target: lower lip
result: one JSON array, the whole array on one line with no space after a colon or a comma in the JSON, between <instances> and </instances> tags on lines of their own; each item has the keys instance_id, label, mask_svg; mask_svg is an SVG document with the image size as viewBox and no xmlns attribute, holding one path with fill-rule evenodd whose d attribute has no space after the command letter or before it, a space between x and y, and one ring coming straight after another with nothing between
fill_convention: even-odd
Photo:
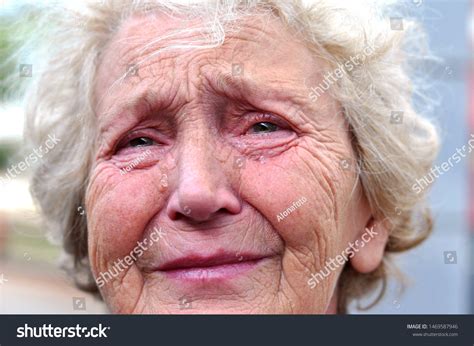
<instances>
[{"instance_id":1,"label":"lower lip","mask_svg":"<svg viewBox=\"0 0 474 346\"><path fill-rule=\"evenodd\" d=\"M256 267L261 260L256 260L252 261L248 261L206 267L195 267L164 271L165 275L170 278L175 279L193 281L203 281L216 280L231 279L246 273Z\"/></svg>"}]
</instances>

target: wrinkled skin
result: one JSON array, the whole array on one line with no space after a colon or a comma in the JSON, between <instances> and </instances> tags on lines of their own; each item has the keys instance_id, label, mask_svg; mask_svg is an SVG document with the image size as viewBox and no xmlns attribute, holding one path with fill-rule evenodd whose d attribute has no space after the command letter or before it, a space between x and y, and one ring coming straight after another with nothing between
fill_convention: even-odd
<instances>
[{"instance_id":1,"label":"wrinkled skin","mask_svg":"<svg viewBox=\"0 0 474 346\"><path fill-rule=\"evenodd\" d=\"M140 241L149 238L155 227L161 227L163 235L132 264L100 288L108 307L115 313L336 313L337 283L342 265L312 290L308 285L308 277L324 267L325 261L338 255L352 242L360 238L366 227L377 225L379 235L358 252L347 264L362 272L370 272L380 264L387 235L373 218L354 171L341 168L341 159L355 159L348 131L339 105L326 93L313 103L308 96L308 86L316 85L322 81L324 64L276 18L255 18L242 22L241 30L228 36L222 47L207 49L168 50L145 60L135 73L120 80L130 65L169 43L166 39L148 50L143 49L147 43L176 29L202 24L195 20L191 23L159 15L159 17L132 17L125 22L106 48L99 67L95 88L99 143L86 195L89 237L89 254L93 272L96 278L130 253ZM157 269L167 261L185 256L210 256L223 252L234 255L243 263L249 253L263 258L247 270L224 281L205 277L191 282L178 280ZM276 217L303 196L308 201L279 222ZM119 171L141 155L145 158L125 175ZM234 63L243 64L243 71L232 74ZM198 35L188 35L187 39L197 39Z\"/></svg>"}]
</instances>

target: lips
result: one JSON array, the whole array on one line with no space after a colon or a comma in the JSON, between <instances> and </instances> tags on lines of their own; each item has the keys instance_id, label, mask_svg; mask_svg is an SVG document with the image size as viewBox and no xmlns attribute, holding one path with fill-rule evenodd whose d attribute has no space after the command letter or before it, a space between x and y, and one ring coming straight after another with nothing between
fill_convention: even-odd
<instances>
[{"instance_id":1,"label":"lips","mask_svg":"<svg viewBox=\"0 0 474 346\"><path fill-rule=\"evenodd\" d=\"M231 279L254 268L261 262L265 260L269 256L245 253L242 254L238 253L231 254L227 253L223 253L215 255L209 256L191 255L175 259L164 263L156 269L171 278L186 280L197 280L202 281L214 279Z\"/></svg>"}]
</instances>

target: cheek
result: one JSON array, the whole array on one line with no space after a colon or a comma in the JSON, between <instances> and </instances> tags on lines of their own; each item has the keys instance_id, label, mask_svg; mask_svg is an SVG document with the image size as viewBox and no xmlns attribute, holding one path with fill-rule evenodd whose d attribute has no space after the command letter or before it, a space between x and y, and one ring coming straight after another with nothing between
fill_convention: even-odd
<instances>
[{"instance_id":1,"label":"cheek","mask_svg":"<svg viewBox=\"0 0 474 346\"><path fill-rule=\"evenodd\" d=\"M141 238L151 218L155 215L161 204L159 186L159 172L157 167L147 170L135 171L122 175L115 166L104 162L96 168L93 174L86 198L87 203L89 238L89 249L93 261L97 256L100 263L109 262L129 254Z\"/></svg>"},{"instance_id":2,"label":"cheek","mask_svg":"<svg viewBox=\"0 0 474 346\"><path fill-rule=\"evenodd\" d=\"M247 162L247 167L242 173L242 183L240 187L242 198L255 207L273 226L285 242L286 248L296 254L308 264L318 266L321 261L335 249L337 240L340 236L338 227L340 223L339 209L345 193L346 197L350 191L346 191L348 185L347 178L339 167L336 153L325 153L321 151L316 155L313 151L302 148L295 147L278 157L271 158L263 164L256 162Z\"/></svg>"}]
</instances>

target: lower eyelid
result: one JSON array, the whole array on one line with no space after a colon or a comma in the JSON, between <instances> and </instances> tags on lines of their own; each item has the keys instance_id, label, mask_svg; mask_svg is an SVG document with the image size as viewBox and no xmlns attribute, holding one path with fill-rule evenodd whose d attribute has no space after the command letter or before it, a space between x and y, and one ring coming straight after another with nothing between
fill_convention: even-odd
<instances>
[{"instance_id":1,"label":"lower eyelid","mask_svg":"<svg viewBox=\"0 0 474 346\"><path fill-rule=\"evenodd\" d=\"M146 152L149 151L152 153L156 153L157 151L162 149L158 149L158 145L148 145L146 146L135 146L137 147L129 146L117 149L114 155L117 155L123 157L126 161L129 157L133 158L133 157L141 155Z\"/></svg>"}]
</instances>

